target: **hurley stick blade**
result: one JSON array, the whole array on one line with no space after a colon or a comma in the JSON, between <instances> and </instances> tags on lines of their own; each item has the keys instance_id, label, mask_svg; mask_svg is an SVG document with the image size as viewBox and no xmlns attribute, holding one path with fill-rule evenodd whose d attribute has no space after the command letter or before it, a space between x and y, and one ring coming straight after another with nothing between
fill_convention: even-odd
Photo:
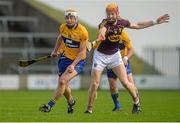
<instances>
[{"instance_id":1,"label":"hurley stick blade","mask_svg":"<svg viewBox=\"0 0 180 123\"><path fill-rule=\"evenodd\" d=\"M49 54L48 56L38 57L40 58L29 60L20 60L18 61L18 65L21 67L26 67L34 63L42 61L48 59L46 58L51 58L51 57Z\"/></svg>"},{"instance_id":2,"label":"hurley stick blade","mask_svg":"<svg viewBox=\"0 0 180 123\"><path fill-rule=\"evenodd\" d=\"M19 62L18 60L18 65L21 67L26 67L36 62L35 60L28 60L30 61L26 60L20 60Z\"/></svg>"}]
</instances>

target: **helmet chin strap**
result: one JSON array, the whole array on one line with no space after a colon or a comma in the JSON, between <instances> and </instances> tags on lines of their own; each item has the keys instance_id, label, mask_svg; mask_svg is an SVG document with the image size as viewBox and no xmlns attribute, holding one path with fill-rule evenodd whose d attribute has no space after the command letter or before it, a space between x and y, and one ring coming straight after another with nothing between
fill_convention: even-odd
<instances>
[{"instance_id":1,"label":"helmet chin strap","mask_svg":"<svg viewBox=\"0 0 180 123\"><path fill-rule=\"evenodd\" d=\"M74 16L75 20L75 23L66 23L66 26L70 29L72 29L76 27L78 23L78 20L77 11L73 9L68 9L67 11L66 9L64 16Z\"/></svg>"},{"instance_id":2,"label":"helmet chin strap","mask_svg":"<svg viewBox=\"0 0 180 123\"><path fill-rule=\"evenodd\" d=\"M72 29L76 27L77 26L77 22L73 24L66 24L69 29Z\"/></svg>"},{"instance_id":3,"label":"helmet chin strap","mask_svg":"<svg viewBox=\"0 0 180 123\"><path fill-rule=\"evenodd\" d=\"M66 24L69 29L72 29L76 27L78 23L77 18L76 21L74 24L67 24L66 22Z\"/></svg>"},{"instance_id":4,"label":"helmet chin strap","mask_svg":"<svg viewBox=\"0 0 180 123\"><path fill-rule=\"evenodd\" d=\"M77 23L73 24L66 24L69 29L72 29L76 27Z\"/></svg>"}]
</instances>

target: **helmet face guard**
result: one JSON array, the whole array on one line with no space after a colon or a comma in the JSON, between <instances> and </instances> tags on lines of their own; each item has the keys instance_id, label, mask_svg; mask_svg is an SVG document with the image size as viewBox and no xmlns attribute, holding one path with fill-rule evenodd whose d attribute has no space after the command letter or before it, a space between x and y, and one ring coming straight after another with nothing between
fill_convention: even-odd
<instances>
[{"instance_id":1,"label":"helmet face guard","mask_svg":"<svg viewBox=\"0 0 180 123\"><path fill-rule=\"evenodd\" d=\"M69 28L73 28L77 23L78 16L77 15L77 11L72 9L68 9L70 10L66 10L64 16L66 20L66 24L68 27ZM71 19L69 20L76 20L74 22L70 21L67 20Z\"/></svg>"}]
</instances>

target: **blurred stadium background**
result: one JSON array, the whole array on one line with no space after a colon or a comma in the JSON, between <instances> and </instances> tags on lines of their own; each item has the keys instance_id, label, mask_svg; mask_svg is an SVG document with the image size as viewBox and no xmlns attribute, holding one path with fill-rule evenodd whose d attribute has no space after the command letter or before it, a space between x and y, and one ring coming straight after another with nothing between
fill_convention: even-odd
<instances>
[{"instance_id":1,"label":"blurred stadium background","mask_svg":"<svg viewBox=\"0 0 180 123\"><path fill-rule=\"evenodd\" d=\"M17 65L17 61L21 59L31 59L42 56L50 54L54 46L58 32L58 28L61 23L64 22L63 15L63 11L59 11L37 1L31 0L0 0L0 93L4 90L51 90L55 88L57 84L57 66L56 68L57 59L52 59L39 63L34 64L26 68L21 68ZM135 54L132 59L132 68L136 83L139 89L144 90L180 90L180 45L168 46L157 46L148 46L143 48L143 52L141 58L139 55ZM70 85L74 90L87 89L89 85L91 65L88 57L87 64L82 74L73 79ZM88 29L90 36L90 40L94 40L97 34L97 29L88 25L83 21L81 21ZM107 81L106 74L104 74L101 82L100 89L105 90L109 88ZM123 89L120 83L118 88ZM0 99L3 100L1 96Z\"/></svg>"},{"instance_id":2,"label":"blurred stadium background","mask_svg":"<svg viewBox=\"0 0 180 123\"><path fill-rule=\"evenodd\" d=\"M37 1L29 0L20 0L18 3L13 0L1 0L0 3L0 58L0 89L50 89L54 88L56 84L57 75L57 70L56 65L57 59L53 59L43 62L32 65L26 68L21 68L17 66L17 61L21 59L31 59L49 54L50 54L54 46L58 32L58 28L61 23L64 22L63 16L63 12L49 7ZM176 45L172 46L157 46L152 46L144 47L143 52L143 56L140 57L136 55L132 58L132 69L135 76L136 81L137 85L140 89L180 89L180 82L179 78L180 74L180 47ZM87 64L81 76L77 77L72 87L77 89L82 88L86 88L88 87L91 65L88 58L87 60ZM96 28L90 26L82 22L86 25L90 34L90 41L96 38L97 32ZM104 75L102 81L100 88L109 88Z\"/></svg>"}]
</instances>

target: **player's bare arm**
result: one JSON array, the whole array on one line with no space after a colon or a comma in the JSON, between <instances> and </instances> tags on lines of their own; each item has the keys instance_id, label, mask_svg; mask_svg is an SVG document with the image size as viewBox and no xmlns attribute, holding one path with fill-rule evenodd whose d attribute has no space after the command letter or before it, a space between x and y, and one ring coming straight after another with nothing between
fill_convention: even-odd
<instances>
[{"instance_id":1,"label":"player's bare arm","mask_svg":"<svg viewBox=\"0 0 180 123\"><path fill-rule=\"evenodd\" d=\"M130 24L129 28L134 29L142 29L147 28L153 26L157 24L160 24L169 22L170 16L167 14L165 14L159 17L154 21L152 20L143 22L131 23Z\"/></svg>"},{"instance_id":2,"label":"player's bare arm","mask_svg":"<svg viewBox=\"0 0 180 123\"><path fill-rule=\"evenodd\" d=\"M123 56L123 61L126 66L128 63L128 59L129 59L133 56L134 52L134 49L132 48L128 48L128 53L124 58Z\"/></svg>"},{"instance_id":3,"label":"player's bare arm","mask_svg":"<svg viewBox=\"0 0 180 123\"><path fill-rule=\"evenodd\" d=\"M58 35L56 43L54 49L51 54L52 57L57 57L58 55L58 53L57 53L62 41L62 39L61 35Z\"/></svg>"},{"instance_id":4,"label":"player's bare arm","mask_svg":"<svg viewBox=\"0 0 180 123\"><path fill-rule=\"evenodd\" d=\"M89 52L90 52L93 47L100 41L106 40L105 39L105 34L107 30L106 27L103 27L99 29L99 31L98 38L95 40L91 42L88 42L87 44L87 48Z\"/></svg>"},{"instance_id":5,"label":"player's bare arm","mask_svg":"<svg viewBox=\"0 0 180 123\"><path fill-rule=\"evenodd\" d=\"M101 29L100 27L99 34L97 40L98 41L106 40L105 39L105 34L107 30L106 27L102 27Z\"/></svg>"}]
</instances>

